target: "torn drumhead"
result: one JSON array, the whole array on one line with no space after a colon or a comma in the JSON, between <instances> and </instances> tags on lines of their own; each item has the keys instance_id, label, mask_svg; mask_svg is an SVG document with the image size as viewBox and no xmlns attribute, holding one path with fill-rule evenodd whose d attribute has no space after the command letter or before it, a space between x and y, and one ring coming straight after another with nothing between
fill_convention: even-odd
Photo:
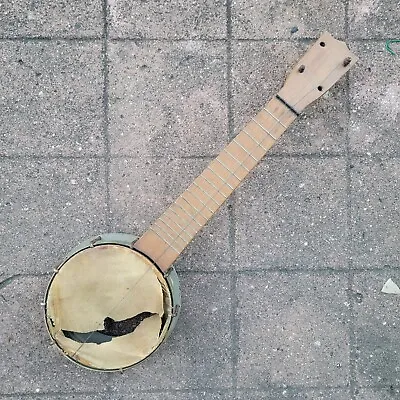
<instances>
[{"instance_id":1,"label":"torn drumhead","mask_svg":"<svg viewBox=\"0 0 400 400\"><path fill-rule=\"evenodd\" d=\"M165 338L171 325L173 300L169 284L159 270L147 257L132 249L118 244L100 244L93 247L87 247L74 254L63 263L52 278L46 296L46 322L50 335L66 356L84 366L101 370L120 370L131 366L143 360L155 350Z\"/></svg>"}]
</instances>

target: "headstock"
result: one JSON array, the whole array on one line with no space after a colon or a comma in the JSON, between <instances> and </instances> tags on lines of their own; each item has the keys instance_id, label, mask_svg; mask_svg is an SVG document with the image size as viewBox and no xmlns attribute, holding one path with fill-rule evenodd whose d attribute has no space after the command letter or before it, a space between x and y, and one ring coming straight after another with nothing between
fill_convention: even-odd
<instances>
[{"instance_id":1,"label":"headstock","mask_svg":"<svg viewBox=\"0 0 400 400\"><path fill-rule=\"evenodd\" d=\"M355 63L358 59L348 48L344 42L335 39L328 33L324 33L299 61L289 75L283 87L278 94L285 102L298 112L300 112L307 106L321 96L341 78Z\"/></svg>"}]
</instances>

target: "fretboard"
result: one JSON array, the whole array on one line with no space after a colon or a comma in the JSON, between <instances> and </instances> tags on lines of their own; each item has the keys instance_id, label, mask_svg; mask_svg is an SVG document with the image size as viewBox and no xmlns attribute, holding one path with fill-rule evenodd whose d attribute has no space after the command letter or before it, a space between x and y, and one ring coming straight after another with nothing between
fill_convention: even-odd
<instances>
[{"instance_id":1,"label":"fretboard","mask_svg":"<svg viewBox=\"0 0 400 400\"><path fill-rule=\"evenodd\" d=\"M173 263L195 236L210 219L230 195L241 183L279 138L286 129L296 119L296 114L278 99L274 97L240 132L221 152L177 199L150 227L134 244L134 248L145 254L155 262L161 270L167 271Z\"/></svg>"}]
</instances>

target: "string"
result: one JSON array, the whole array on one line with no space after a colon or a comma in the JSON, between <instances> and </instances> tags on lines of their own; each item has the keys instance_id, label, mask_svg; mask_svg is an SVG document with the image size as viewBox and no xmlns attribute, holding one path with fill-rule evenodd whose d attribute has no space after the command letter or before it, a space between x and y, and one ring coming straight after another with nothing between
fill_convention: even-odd
<instances>
[{"instance_id":1,"label":"string","mask_svg":"<svg viewBox=\"0 0 400 400\"><path fill-rule=\"evenodd\" d=\"M312 86L314 87L310 90L293 105L292 104L292 108L295 108L297 104L298 104L315 89L315 86L311 81L308 87ZM135 283L135 285L126 291L129 292L134 289L147 273L153 270L150 267ZM94 330L78 348L74 353L72 357L74 357L78 352L88 341L95 332ZM249 158L252 154L248 154L243 162L238 167L238 168L229 175L228 179L236 173ZM128 294L126 293L121 299L111 310L108 314L111 314L126 298ZM261 147L264 142L266 141L267 137L266 137L259 142L255 141L257 144L254 149ZM289 112L293 114L293 111L286 107L286 111L279 117L283 119ZM167 242L168 246L155 261L158 261L171 247ZM181 229L179 235L187 229L192 223L191 220L185 227ZM329 78L332 73L339 67L339 65L330 71L325 80ZM275 123L273 127L274 128L282 122L275 118L276 119ZM103 322L98 323L98 327L102 326ZM205 204L199 212L203 210L206 206ZM205 201L207 205L211 199ZM218 193L218 188L214 195ZM193 216L195 218L198 214L198 213ZM175 243L176 239L172 242Z\"/></svg>"},{"instance_id":2,"label":"string","mask_svg":"<svg viewBox=\"0 0 400 400\"><path fill-rule=\"evenodd\" d=\"M142 276L137 280L132 288L129 288L125 291L127 292L121 299L107 314L110 315L117 307L121 305L121 304L126 298L129 292L135 288L142 280L145 276L147 274L151 271L152 273L152 268L148 268L148 270L142 274ZM82 344L76 350L71 357L74 357L83 346L83 345L87 343L88 341L96 331L92 331ZM102 327L104 322L102 321L97 324L97 328L98 328ZM56 332L59 333L60 331Z\"/></svg>"},{"instance_id":3,"label":"string","mask_svg":"<svg viewBox=\"0 0 400 400\"><path fill-rule=\"evenodd\" d=\"M199 212L203 211L205 207L203 206L200 211L196 213L192 216L192 220L191 219L183 229L178 233L177 238L173 240L172 245L176 244L176 240L180 237L181 233L185 231L192 223L192 222L199 214ZM230 171L230 175L228 176L227 180L236 174L243 165L251 156L251 154L248 154L245 159L234 171ZM315 85L311 81L308 87L313 86L313 88L304 94L304 96L299 99L292 107L293 109L298 104L315 89ZM155 259L156 263L170 248L174 249L169 243L164 240L167 244L167 248ZM254 140L257 144L254 148L253 151L263 145L267 139L266 137L258 142ZM289 112L292 113L294 112L287 108L287 110L279 117L283 119ZM328 79L331 74L339 67L339 65L332 69L324 80ZM273 126L272 131L280 122L277 118ZM212 197L219 193L218 189L212 196L210 194L207 196ZM222 181L222 185L225 185L227 182ZM211 199L205 201L207 205ZM244 129L241 130L244 131Z\"/></svg>"}]
</instances>

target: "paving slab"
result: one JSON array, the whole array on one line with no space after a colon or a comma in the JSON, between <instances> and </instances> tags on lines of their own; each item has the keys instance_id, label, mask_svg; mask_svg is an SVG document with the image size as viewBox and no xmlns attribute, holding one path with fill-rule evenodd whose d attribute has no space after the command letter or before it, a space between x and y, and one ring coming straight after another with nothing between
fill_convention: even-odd
<instances>
[{"instance_id":1,"label":"paving slab","mask_svg":"<svg viewBox=\"0 0 400 400\"><path fill-rule=\"evenodd\" d=\"M201 390L194 392L193 391L175 392L162 391L159 393L141 393L135 394L134 400L236 400L233 393L226 391L219 392L217 391L210 392ZM118 394L117 400L132 400L132 394L123 394L125 395Z\"/></svg>"},{"instance_id":2,"label":"paving slab","mask_svg":"<svg viewBox=\"0 0 400 400\"><path fill-rule=\"evenodd\" d=\"M317 0L313 0L300 4L292 0L283 0L285 1L274 0L267 2L259 0L252 1L244 0L237 0L232 2L232 31L233 37L243 39L286 38L313 37L319 37L321 33L325 30L342 38L345 33L345 26L346 14L344 1L336 0L324 3L321 11L321 3Z\"/></svg>"},{"instance_id":3,"label":"paving slab","mask_svg":"<svg viewBox=\"0 0 400 400\"><path fill-rule=\"evenodd\" d=\"M355 323L354 321L355 337L356 371L358 383L363 386L383 385L388 388L392 385L399 385L400 379L399 375L400 367L400 353L398 349L398 345L400 338L399 330L400 320L398 312L398 296L387 294L381 292L382 287L389 278L400 285L400 275L398 269L385 269L380 271L360 272L355 274L354 279L353 292L357 298L354 305Z\"/></svg>"},{"instance_id":4,"label":"paving slab","mask_svg":"<svg viewBox=\"0 0 400 400\"><path fill-rule=\"evenodd\" d=\"M95 0L88 0L70 3L62 0L58 0L49 2L22 0L14 0L12 1L5 1L0 4L0 35L4 37L48 37L52 36L61 37L86 37L101 36L103 29L102 3Z\"/></svg>"},{"instance_id":5,"label":"paving slab","mask_svg":"<svg viewBox=\"0 0 400 400\"><path fill-rule=\"evenodd\" d=\"M36 395L24 396L24 399L31 400L110 400L108 399L117 400L133 400L131 399L140 400L235 400L234 394L227 392L211 392L203 391L193 392L185 391L181 393L179 392L173 392L161 391L158 393L153 393L149 392L145 393L132 393L123 394L111 392L105 395L87 394L81 394L77 393L71 394ZM11 397L7 396L6 398L19 398L17 397ZM0 399L2 399L1 394Z\"/></svg>"},{"instance_id":6,"label":"paving slab","mask_svg":"<svg viewBox=\"0 0 400 400\"><path fill-rule=\"evenodd\" d=\"M243 393L239 393L237 400L278 400L276 399L283 400L349 400L349 389L334 388L336 389L329 388L323 389L309 389L309 390L290 388L283 388L279 389L273 389L262 391L252 391L244 390Z\"/></svg>"},{"instance_id":7,"label":"paving slab","mask_svg":"<svg viewBox=\"0 0 400 400\"><path fill-rule=\"evenodd\" d=\"M175 332L157 352L143 363L123 373L104 374L84 369L67 360L50 342L44 323L42 302L50 277L18 277L6 286L1 288L0 301L2 310L1 321L5 328L0 337L0 369L2 384L0 394L44 393L76 391L100 393L109 390L115 394L140 390L195 388L215 387L228 388L232 385L231 379L230 288L229 277L190 274L182 276L182 291L184 312ZM9 374L10 365L17 373Z\"/></svg>"},{"instance_id":8,"label":"paving slab","mask_svg":"<svg viewBox=\"0 0 400 400\"><path fill-rule=\"evenodd\" d=\"M106 230L106 206L105 169L102 160L69 159L45 159L3 158L0 162L0 179L2 190L0 202L0 240L6 251L0 252L0 273L4 273L4 279L9 276L22 273L43 273L52 271L71 249L88 237L95 236Z\"/></svg>"},{"instance_id":9,"label":"paving slab","mask_svg":"<svg viewBox=\"0 0 400 400\"><path fill-rule=\"evenodd\" d=\"M22 398L29 400L106 400L110 398L108 394L104 396L93 393L88 394L72 393L74 394L63 393L51 394L47 393L43 394L38 391L38 394L26 395ZM19 394L14 396L8 395L3 397L2 398L0 394L0 400L7 399L19 399L21 395ZM122 400L119 398L115 398L115 400Z\"/></svg>"},{"instance_id":10,"label":"paving slab","mask_svg":"<svg viewBox=\"0 0 400 400\"><path fill-rule=\"evenodd\" d=\"M355 400L391 400L395 399L400 398L400 389L388 386L390 387L383 389L363 388L356 391L356 395Z\"/></svg>"},{"instance_id":11,"label":"paving slab","mask_svg":"<svg viewBox=\"0 0 400 400\"><path fill-rule=\"evenodd\" d=\"M139 236L147 230L150 224L162 214L203 170L210 160L196 159L129 159L117 158L112 160L111 167L110 189L112 231L131 232ZM176 266L178 270L224 271L230 268L232 258L229 245L229 227L228 210L225 204L207 225L195 238L177 261Z\"/></svg>"},{"instance_id":12,"label":"paving slab","mask_svg":"<svg viewBox=\"0 0 400 400\"><path fill-rule=\"evenodd\" d=\"M400 30L398 8L398 3L390 0L349 0L349 24L349 35L353 38L396 38L400 37Z\"/></svg>"},{"instance_id":13,"label":"paving slab","mask_svg":"<svg viewBox=\"0 0 400 400\"><path fill-rule=\"evenodd\" d=\"M345 160L338 158L317 159L289 158L271 158L267 157L237 192L237 198L235 203L236 261L238 270L281 268L302 269L306 268L321 269L333 268L338 269L346 268L348 264L348 235L346 201L346 181Z\"/></svg>"},{"instance_id":14,"label":"paving slab","mask_svg":"<svg viewBox=\"0 0 400 400\"><path fill-rule=\"evenodd\" d=\"M40 277L19 277L0 290L0 304L1 310L0 319L2 328L0 336L0 394L13 394L23 399L24 394L51 393L56 393L72 391L83 392L95 392L99 394L107 390L104 374L80 368L61 355L57 348L50 346L50 339L45 327L44 318L44 311L41 305L49 280L48 276Z\"/></svg>"},{"instance_id":15,"label":"paving slab","mask_svg":"<svg viewBox=\"0 0 400 400\"><path fill-rule=\"evenodd\" d=\"M223 389L232 388L231 329L230 307L231 301L230 284L230 278L219 274L214 275L191 273L180 273L182 288L182 312L175 330L163 345L150 357L132 369L122 374L108 374L108 383L113 393L129 393L139 390L162 391L188 389L195 389L206 390L206 388Z\"/></svg>"},{"instance_id":16,"label":"paving slab","mask_svg":"<svg viewBox=\"0 0 400 400\"><path fill-rule=\"evenodd\" d=\"M398 4L395 0L269 1L249 0L188 2L173 0L168 2L115 0L73 2L55 1L0 0L0 188L0 399L64 400L162 400L385 400L400 399L397 296L383 295L380 290L389 277L400 286L398 242L400 228L398 207L400 147L399 142L399 60L385 50L386 38L400 38ZM69 361L50 345L43 318L42 300L53 269L65 254L83 239L109 230L142 233L254 114L278 91L287 73L310 44L325 31L345 40L360 59L356 67L320 100L307 108L235 195L188 248L176 264L182 282L183 308L176 330L151 358L124 373L103 374L85 370Z\"/></svg>"},{"instance_id":17,"label":"paving slab","mask_svg":"<svg viewBox=\"0 0 400 400\"><path fill-rule=\"evenodd\" d=\"M110 36L113 38L122 38L126 37L133 38L192 39L199 38L218 39L225 38L227 29L226 14L226 6L225 1L217 0L207 0L200 2L188 2L180 0L174 0L166 2L159 2L155 0L151 0L136 2L125 0L111 0L109 3L109 22Z\"/></svg>"},{"instance_id":18,"label":"paving slab","mask_svg":"<svg viewBox=\"0 0 400 400\"><path fill-rule=\"evenodd\" d=\"M398 207L400 184L400 159L394 158L377 157L373 158L353 159L351 163L351 205L352 241L353 245L352 252L352 263L354 267L364 269L400 266L400 251L398 246L400 239L400 221Z\"/></svg>"},{"instance_id":19,"label":"paving slab","mask_svg":"<svg viewBox=\"0 0 400 400\"><path fill-rule=\"evenodd\" d=\"M400 143L398 139L400 134L400 89L399 83L400 79L400 58L395 58L385 48L385 41L368 41L352 44L354 51L360 58L356 68L350 71L350 91L351 113L349 131L349 142L351 152L357 154L376 153L394 156L400 154Z\"/></svg>"},{"instance_id":20,"label":"paving slab","mask_svg":"<svg viewBox=\"0 0 400 400\"><path fill-rule=\"evenodd\" d=\"M103 86L101 52L101 44L96 42L46 41L0 41L0 67L1 71L0 84L3 89L0 98L0 133L2 137L0 148L0 154L45 156L50 155L101 155L104 151L103 122Z\"/></svg>"},{"instance_id":21,"label":"paving slab","mask_svg":"<svg viewBox=\"0 0 400 400\"><path fill-rule=\"evenodd\" d=\"M233 91L233 115L235 132L239 131L281 88L289 71L293 68L293 62L302 56L311 42L283 41L277 41L270 42L255 42L247 41L234 43L232 61ZM346 79L343 78L317 102L309 106L284 134L272 149L270 154L314 154L327 153L344 154L346 150L346 136L348 121Z\"/></svg>"},{"instance_id":22,"label":"paving slab","mask_svg":"<svg viewBox=\"0 0 400 400\"><path fill-rule=\"evenodd\" d=\"M188 41L170 42L118 42L110 44L110 121L111 151L113 155L128 155L140 157L155 156L167 157L172 156L205 156L217 154L223 148L228 138L226 72L226 45L222 43L215 43Z\"/></svg>"},{"instance_id":23,"label":"paving slab","mask_svg":"<svg viewBox=\"0 0 400 400\"><path fill-rule=\"evenodd\" d=\"M239 347L238 370L238 387L264 388L270 386L319 387L324 385L344 387L349 382L349 347L348 324L347 277L339 275L304 273L281 273L243 274L239 275L237 292L238 300Z\"/></svg>"}]
</instances>

